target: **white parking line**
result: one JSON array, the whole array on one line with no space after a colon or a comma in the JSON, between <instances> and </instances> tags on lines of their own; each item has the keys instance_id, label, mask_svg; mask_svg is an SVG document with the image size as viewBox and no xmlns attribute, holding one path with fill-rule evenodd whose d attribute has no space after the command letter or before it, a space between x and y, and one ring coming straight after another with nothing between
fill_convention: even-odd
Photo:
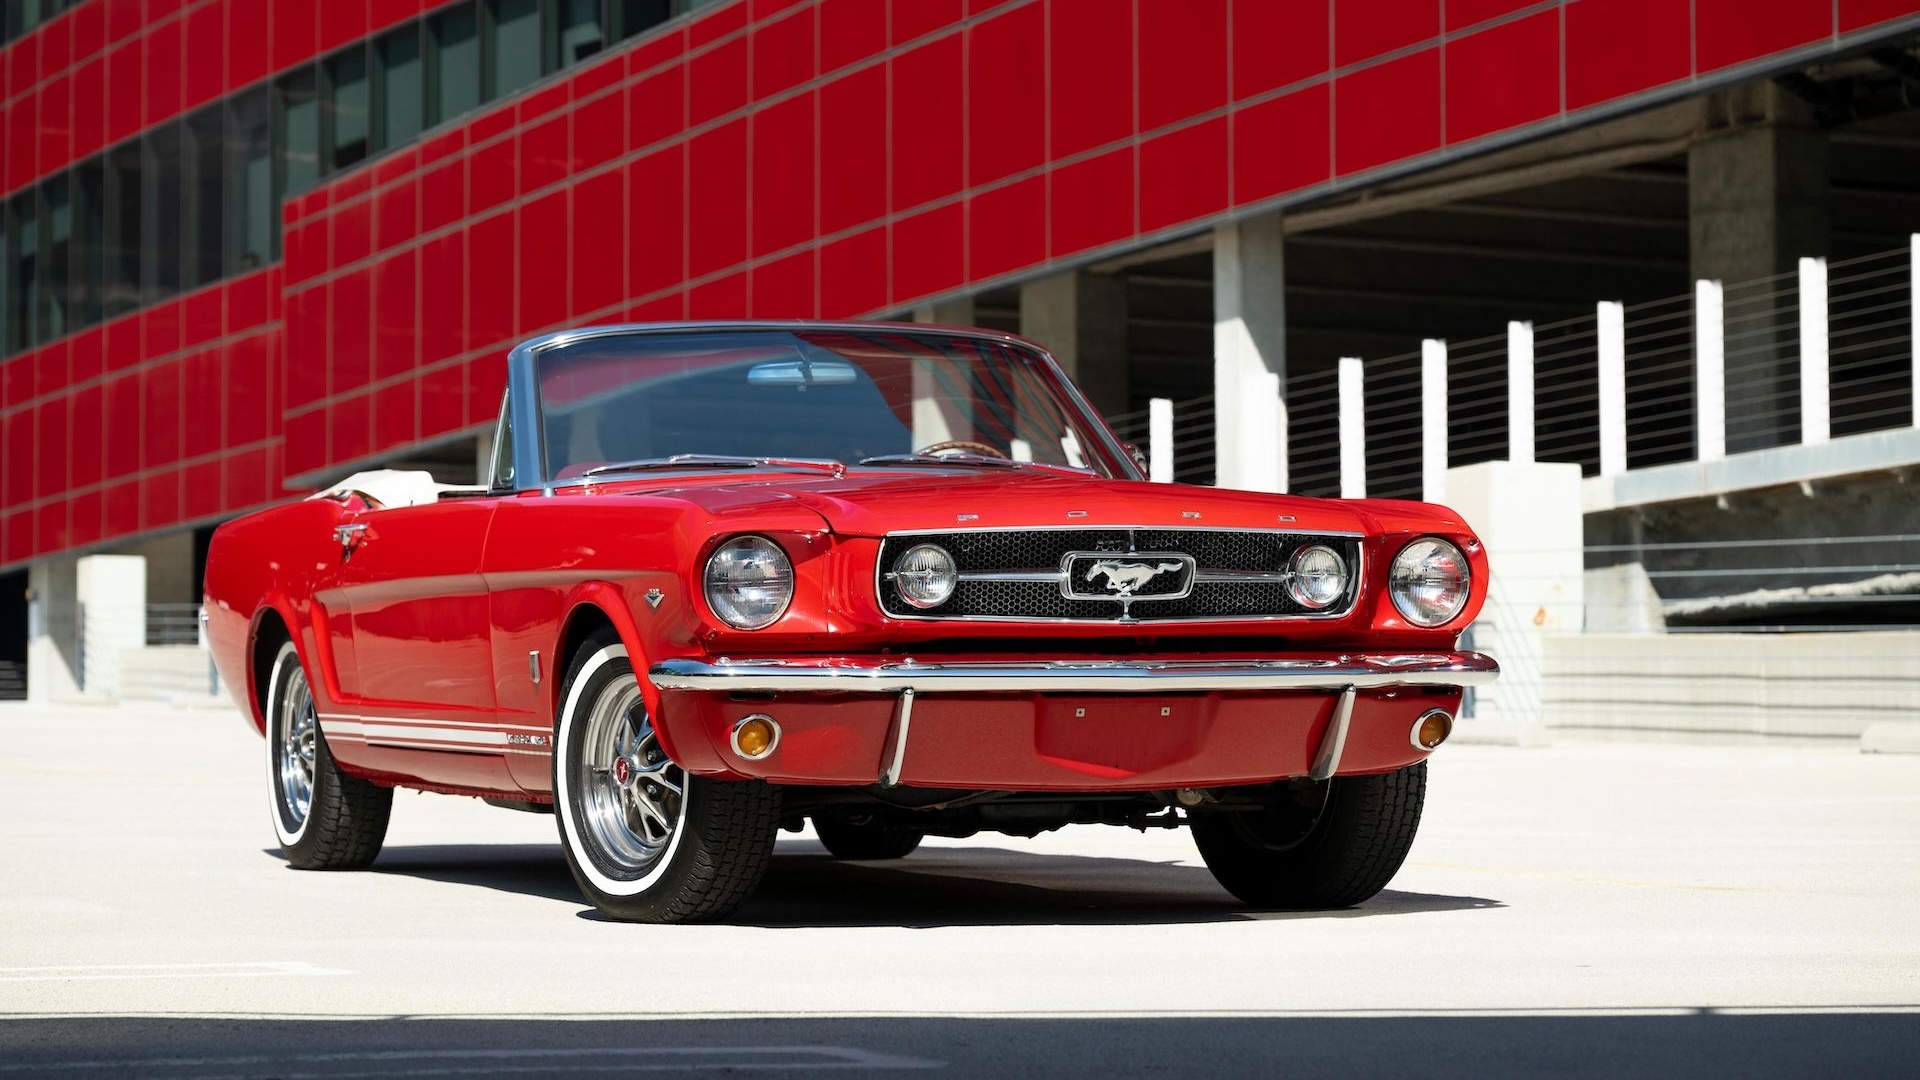
<instances>
[{"instance_id":1,"label":"white parking line","mask_svg":"<svg viewBox=\"0 0 1920 1080\"><path fill-rule=\"evenodd\" d=\"M0 1073L111 1070L123 1074L153 1070L266 1068L269 1075L286 1080L321 1078L332 1080L379 1076L417 1076L544 1071L586 1072L743 1069L930 1069L946 1067L944 1062L837 1046L744 1046L740 1047L581 1047L542 1049L521 1048L320 1053L282 1056L258 1055L101 1060L0 1065ZM328 1071L289 1072L287 1066L324 1066L337 1064L394 1065L401 1067L348 1072ZM618 1058L605 1064L583 1064L582 1058ZM223 1072L204 1075L232 1078L246 1073Z\"/></svg>"},{"instance_id":2,"label":"white parking line","mask_svg":"<svg viewBox=\"0 0 1920 1080\"><path fill-rule=\"evenodd\" d=\"M0 967L0 983L26 982L206 978L297 977L352 974L346 970L323 967L305 962L269 962L78 965L64 965L17 967Z\"/></svg>"}]
</instances>

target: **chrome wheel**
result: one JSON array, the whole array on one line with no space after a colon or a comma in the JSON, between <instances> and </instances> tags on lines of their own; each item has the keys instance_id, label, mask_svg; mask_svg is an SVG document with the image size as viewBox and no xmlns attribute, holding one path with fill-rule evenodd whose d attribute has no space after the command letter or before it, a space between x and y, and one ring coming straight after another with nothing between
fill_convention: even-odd
<instances>
[{"instance_id":1,"label":"chrome wheel","mask_svg":"<svg viewBox=\"0 0 1920 1080\"><path fill-rule=\"evenodd\" d=\"M288 832L297 832L304 826L312 805L316 761L317 723L312 694L304 672L296 662L288 672L276 711L277 783L279 809Z\"/></svg>"},{"instance_id":2,"label":"chrome wheel","mask_svg":"<svg viewBox=\"0 0 1920 1080\"><path fill-rule=\"evenodd\" d=\"M630 678L606 684L595 700L587 719L576 777L586 834L614 877L633 878L646 873L668 848L686 813L685 774L669 760L661 748L637 686Z\"/></svg>"}]
</instances>

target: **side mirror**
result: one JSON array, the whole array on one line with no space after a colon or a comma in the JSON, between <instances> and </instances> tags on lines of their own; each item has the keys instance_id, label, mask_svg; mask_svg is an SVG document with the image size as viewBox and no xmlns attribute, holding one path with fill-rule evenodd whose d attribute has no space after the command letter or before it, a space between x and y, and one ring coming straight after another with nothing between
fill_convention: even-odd
<instances>
[{"instance_id":1,"label":"side mirror","mask_svg":"<svg viewBox=\"0 0 1920 1080\"><path fill-rule=\"evenodd\" d=\"M1148 457L1136 444L1129 442L1122 443L1124 449L1138 466L1142 473L1150 473L1150 465Z\"/></svg>"}]
</instances>

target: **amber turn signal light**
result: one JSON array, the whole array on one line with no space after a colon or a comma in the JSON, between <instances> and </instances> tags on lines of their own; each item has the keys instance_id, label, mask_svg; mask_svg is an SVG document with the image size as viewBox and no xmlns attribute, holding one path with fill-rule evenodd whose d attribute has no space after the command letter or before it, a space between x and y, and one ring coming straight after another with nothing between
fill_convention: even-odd
<instances>
[{"instance_id":1,"label":"amber turn signal light","mask_svg":"<svg viewBox=\"0 0 1920 1080\"><path fill-rule=\"evenodd\" d=\"M1453 725L1453 717L1444 710L1435 709L1423 714L1415 723L1410 734L1412 744L1418 749L1429 751L1436 749L1450 736Z\"/></svg>"},{"instance_id":2,"label":"amber turn signal light","mask_svg":"<svg viewBox=\"0 0 1920 1080\"><path fill-rule=\"evenodd\" d=\"M780 738L780 728L772 718L763 714L754 714L737 721L732 728L731 739L732 748L737 755L748 760L759 760L771 754L777 746Z\"/></svg>"}]
</instances>

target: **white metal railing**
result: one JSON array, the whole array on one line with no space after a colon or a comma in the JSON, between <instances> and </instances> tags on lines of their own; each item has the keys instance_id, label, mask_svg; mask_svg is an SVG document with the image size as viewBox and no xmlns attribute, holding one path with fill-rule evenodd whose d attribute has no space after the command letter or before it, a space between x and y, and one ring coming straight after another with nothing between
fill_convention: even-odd
<instances>
[{"instance_id":1,"label":"white metal railing","mask_svg":"<svg viewBox=\"0 0 1920 1080\"><path fill-rule=\"evenodd\" d=\"M1603 300L1589 313L1552 323L1511 322L1498 334L1467 341L1426 340L1417 351L1380 358L1340 358L1334 367L1291 377L1284 391L1286 418L1277 473L1292 491L1315 495L1443 498L1447 468L1491 460L1578 462L1586 475L1613 476L1637 469L1903 427L1920 422L1920 349L1912 330L1920 304L1920 233L1906 247L1843 260L1801 258L1795 270L1746 282L1698 281L1691 293L1628 305ZM1215 401L1211 395L1187 400L1155 399L1146 410L1114 418L1117 431L1147 452L1155 479L1210 482L1215 474ZM1275 475L1270 463L1242 475Z\"/></svg>"}]
</instances>

